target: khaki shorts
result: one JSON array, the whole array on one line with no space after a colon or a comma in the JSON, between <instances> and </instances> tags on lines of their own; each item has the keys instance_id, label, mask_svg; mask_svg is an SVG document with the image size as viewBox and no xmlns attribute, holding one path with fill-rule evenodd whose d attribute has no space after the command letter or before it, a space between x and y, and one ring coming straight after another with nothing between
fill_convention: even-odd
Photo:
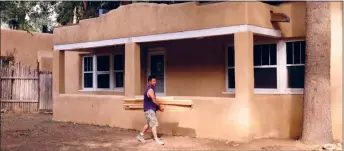
<instances>
[{"instance_id":1,"label":"khaki shorts","mask_svg":"<svg viewBox=\"0 0 344 151\"><path fill-rule=\"evenodd\" d=\"M146 116L147 123L150 127L154 127L158 126L158 122L156 112L152 110L148 110L144 112L145 114L145 118Z\"/></svg>"}]
</instances>

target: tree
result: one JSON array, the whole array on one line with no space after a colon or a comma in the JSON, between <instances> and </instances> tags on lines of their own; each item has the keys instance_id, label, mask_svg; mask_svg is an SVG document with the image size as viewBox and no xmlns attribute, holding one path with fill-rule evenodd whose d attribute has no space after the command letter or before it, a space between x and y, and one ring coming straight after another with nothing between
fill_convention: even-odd
<instances>
[{"instance_id":1,"label":"tree","mask_svg":"<svg viewBox=\"0 0 344 151\"><path fill-rule=\"evenodd\" d=\"M1 1L0 3L1 17L1 22L6 24L12 29L19 30L34 31L38 31L44 28L47 28L52 29L53 24L51 23L53 22L50 17L54 11L53 9L56 2L51 1Z\"/></svg>"},{"instance_id":2,"label":"tree","mask_svg":"<svg viewBox=\"0 0 344 151\"><path fill-rule=\"evenodd\" d=\"M332 131L331 116L330 82L330 51L331 47L330 10L330 6L329 2L307 2L306 7L306 45L305 78L304 101L303 130L301 140L304 142L316 143L320 144L329 143L333 141Z\"/></svg>"},{"instance_id":3,"label":"tree","mask_svg":"<svg viewBox=\"0 0 344 151\"><path fill-rule=\"evenodd\" d=\"M136 0L131 1L63 1L58 4L55 9L56 13L58 14L57 18L57 22L63 25L73 24L73 19L74 15L76 16L76 20L77 24L80 20L90 18L99 17L98 12L99 9L105 9L110 10L115 9L122 5L126 5L127 4L140 2L151 3L162 3L166 4L183 3L183 1L158 1L138 0ZM75 10L75 15L74 13Z\"/></svg>"},{"instance_id":4,"label":"tree","mask_svg":"<svg viewBox=\"0 0 344 151\"><path fill-rule=\"evenodd\" d=\"M73 24L74 10L76 13L75 12L77 23L81 20L91 18L98 17L98 10L101 9L107 9L109 10L118 8L121 4L123 2L119 1L63 1L56 5L56 6L55 10L58 16L57 17L57 22L63 25Z\"/></svg>"}]
</instances>

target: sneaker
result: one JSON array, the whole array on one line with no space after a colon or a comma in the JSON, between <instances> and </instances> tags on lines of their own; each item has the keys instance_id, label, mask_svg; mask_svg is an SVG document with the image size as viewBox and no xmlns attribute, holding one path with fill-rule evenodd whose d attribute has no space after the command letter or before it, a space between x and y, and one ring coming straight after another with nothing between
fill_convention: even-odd
<instances>
[{"instance_id":1,"label":"sneaker","mask_svg":"<svg viewBox=\"0 0 344 151\"><path fill-rule=\"evenodd\" d=\"M160 145L164 145L165 143L160 139L157 139L155 140L157 144L158 143Z\"/></svg>"},{"instance_id":2,"label":"sneaker","mask_svg":"<svg viewBox=\"0 0 344 151\"><path fill-rule=\"evenodd\" d=\"M143 136L144 135L138 134L136 137L137 140L144 143L145 141L145 140Z\"/></svg>"}]
</instances>

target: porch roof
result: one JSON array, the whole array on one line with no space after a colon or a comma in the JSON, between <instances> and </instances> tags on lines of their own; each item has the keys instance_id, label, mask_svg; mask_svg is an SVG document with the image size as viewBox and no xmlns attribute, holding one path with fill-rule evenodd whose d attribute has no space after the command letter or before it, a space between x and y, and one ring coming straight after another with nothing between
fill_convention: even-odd
<instances>
[{"instance_id":1,"label":"porch roof","mask_svg":"<svg viewBox=\"0 0 344 151\"><path fill-rule=\"evenodd\" d=\"M54 50L73 50L91 48L118 45L127 43L132 42L138 43L143 42L151 42L160 41L173 40L193 38L200 38L204 37L217 36L233 34L237 32L241 32L250 31L256 34L268 36L273 37L281 37L281 33L279 30L271 29L264 28L250 25L240 25L238 26L234 26L217 28L198 30L181 32L162 34L143 36L132 37L124 38L119 38L108 40L95 41L89 42L69 44L54 45Z\"/></svg>"},{"instance_id":2,"label":"porch roof","mask_svg":"<svg viewBox=\"0 0 344 151\"><path fill-rule=\"evenodd\" d=\"M256 34L275 37L299 37L304 36L304 21L300 19L304 16L304 3L300 2L295 2L283 4L279 6L274 6L260 2L224 2L204 5L200 5L196 2L176 4L171 5L140 3L127 5L123 6L97 18L82 20L76 25L60 27L54 29L54 50L70 50L124 44L130 42L147 42L171 40L224 35L233 34L237 32L250 31ZM290 23L273 23L271 12L286 14L294 22ZM291 10L296 8L301 9L301 14L294 15Z\"/></svg>"}]
</instances>

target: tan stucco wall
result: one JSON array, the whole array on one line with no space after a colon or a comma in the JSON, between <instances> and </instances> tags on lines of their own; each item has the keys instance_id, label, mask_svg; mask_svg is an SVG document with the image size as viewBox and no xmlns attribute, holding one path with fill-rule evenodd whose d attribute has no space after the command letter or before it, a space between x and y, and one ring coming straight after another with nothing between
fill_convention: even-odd
<instances>
[{"instance_id":1,"label":"tan stucco wall","mask_svg":"<svg viewBox=\"0 0 344 151\"><path fill-rule=\"evenodd\" d=\"M67 44L83 42L104 40L118 38L158 34L184 31L204 29L248 24L268 28L275 28L270 21L270 9L279 12L286 13L292 20L291 24L285 23L280 23L280 28L284 36L289 37L297 37L305 35L305 23L303 19L305 15L305 2L292 2L278 6L273 6L260 2L225 2L202 5L196 2L190 2L179 4L169 5L161 4L139 3L121 6L120 8L113 10L99 18L81 20L78 25L61 27L54 29L54 44ZM144 15L137 15L139 14L146 14Z\"/></svg>"},{"instance_id":2,"label":"tan stucco wall","mask_svg":"<svg viewBox=\"0 0 344 151\"><path fill-rule=\"evenodd\" d=\"M331 5L331 103L332 118L332 122L334 139L338 140L342 140L342 129L343 131L342 122L342 100L343 102L342 93L342 63L343 41L343 26L342 22L343 14L343 7L342 9L343 2L332 2Z\"/></svg>"},{"instance_id":3,"label":"tan stucco wall","mask_svg":"<svg viewBox=\"0 0 344 151\"><path fill-rule=\"evenodd\" d=\"M194 105L194 109L190 111L166 111L157 115L160 122L159 132L166 134L191 136L195 137L224 139L236 141L244 141L242 133L246 133L246 130L241 128L240 124L243 119L233 108L240 101L233 98L215 97L175 97L178 99L188 99L193 100ZM63 121L69 121L92 124L114 126L124 128L135 129L140 130L145 122L143 111L127 111L122 108L122 103L125 96L111 95L91 95L69 94L61 94L54 103L54 120ZM270 137L286 138L299 136L301 127L298 123L302 123L299 118L300 109L299 105L300 101L294 100L291 96L286 96L262 97L258 97L257 104L260 108L259 117L260 122L256 128L249 130L255 138ZM273 108L278 108L278 110L273 110Z\"/></svg>"},{"instance_id":4,"label":"tan stucco wall","mask_svg":"<svg viewBox=\"0 0 344 151\"><path fill-rule=\"evenodd\" d=\"M283 13L286 15L290 17L290 22L283 22L275 23L274 26L276 29L280 29L283 37L304 37L305 35L306 28L305 23L305 11L306 3L304 2L286 2L288 3L284 3L277 7L273 7L273 12L278 13Z\"/></svg>"},{"instance_id":5,"label":"tan stucco wall","mask_svg":"<svg viewBox=\"0 0 344 151\"><path fill-rule=\"evenodd\" d=\"M298 138L301 136L302 126L303 103L303 99L302 95L255 95L254 99L251 106L251 118L252 120L251 129L254 133L252 134L252 138L275 138L273 137L282 138Z\"/></svg>"},{"instance_id":6,"label":"tan stucco wall","mask_svg":"<svg viewBox=\"0 0 344 151\"><path fill-rule=\"evenodd\" d=\"M15 58L16 62L20 62L23 64L36 68L37 66L37 61L41 62L40 63L41 70L52 71L52 66L50 65L52 61L53 41L53 34L33 33L29 33L25 31L11 30L5 29L1 29L1 56L5 56L7 52L11 52L16 51ZM41 59L41 54L45 59Z\"/></svg>"}]
</instances>

